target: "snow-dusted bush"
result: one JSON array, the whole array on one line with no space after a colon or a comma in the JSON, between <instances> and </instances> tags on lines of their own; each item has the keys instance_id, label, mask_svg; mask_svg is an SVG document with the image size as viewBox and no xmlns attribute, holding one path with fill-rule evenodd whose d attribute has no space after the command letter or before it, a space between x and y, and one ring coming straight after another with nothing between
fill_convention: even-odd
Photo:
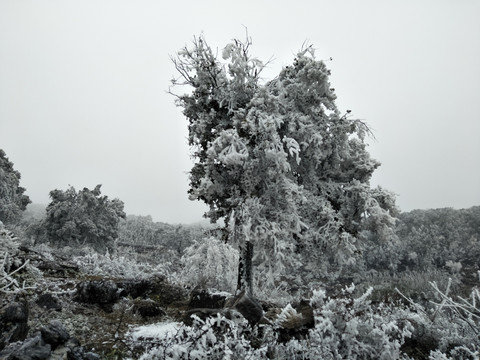
<instances>
[{"instance_id":1,"label":"snow-dusted bush","mask_svg":"<svg viewBox=\"0 0 480 360\"><path fill-rule=\"evenodd\" d=\"M19 260L14 256L18 254L19 240L17 237L4 227L3 223L0 220L0 258L3 266L1 270L8 272L12 266L20 266Z\"/></svg>"},{"instance_id":2,"label":"snow-dusted bush","mask_svg":"<svg viewBox=\"0 0 480 360\"><path fill-rule=\"evenodd\" d=\"M431 299L436 299L435 292L429 283L435 282L442 287L446 286L451 276L447 271L433 268L423 271L405 271L396 273L371 271L365 273L361 283L358 285L357 289L363 289L370 284L374 289L372 296L372 300L378 302L390 302L395 299L399 299L400 297L396 290L397 289L403 294L424 305ZM455 274L451 285L456 289L459 287L460 281L458 276Z\"/></svg>"},{"instance_id":3,"label":"snow-dusted bush","mask_svg":"<svg viewBox=\"0 0 480 360\"><path fill-rule=\"evenodd\" d=\"M174 331L151 340L152 347L140 358L144 360L162 359L290 359L409 359L401 350L402 343L411 335L414 328L412 323L418 321L419 315L405 308L395 308L382 304L374 306L368 300L371 290L356 299L352 295L354 286L344 289L344 295L337 298L328 298L323 290L314 291L310 303L314 310L315 326L305 336L282 341L278 341L278 334L286 323L290 324L303 316L294 310L290 304L286 306L273 324L252 329L244 319L229 320L220 315L203 321L195 317L193 326L179 325Z\"/></svg>"},{"instance_id":4,"label":"snow-dusted bush","mask_svg":"<svg viewBox=\"0 0 480 360\"><path fill-rule=\"evenodd\" d=\"M115 277L138 278L145 278L155 274L166 275L166 268L161 264L155 266L145 263L139 262L133 257L123 256L116 254L110 254L108 251L104 254L98 253L90 249L83 255L73 257L73 261L85 272L89 274Z\"/></svg>"},{"instance_id":5,"label":"snow-dusted bush","mask_svg":"<svg viewBox=\"0 0 480 360\"><path fill-rule=\"evenodd\" d=\"M309 302L314 309L315 326L304 339L292 339L285 343L275 345L275 359L408 359L401 351L401 346L414 330L411 321L418 316L403 308L395 308L382 304L372 305L369 300L372 289L371 288L360 297L354 298L352 294L355 287L353 285L343 290L343 296L336 298L327 297L324 290L315 290ZM295 311L288 305L280 315L277 324L281 324L287 321L289 317L296 316Z\"/></svg>"},{"instance_id":6,"label":"snow-dusted bush","mask_svg":"<svg viewBox=\"0 0 480 360\"><path fill-rule=\"evenodd\" d=\"M193 286L199 285L206 288L214 288L218 290L229 291L234 292L237 281L237 271L239 255L237 250L214 237L209 237L193 242L195 243L186 249L181 260L183 267L180 276L181 280L186 284Z\"/></svg>"},{"instance_id":7,"label":"snow-dusted bush","mask_svg":"<svg viewBox=\"0 0 480 360\"><path fill-rule=\"evenodd\" d=\"M441 290L437 283L431 282L430 284L437 296L438 300L431 300L428 307L418 303L400 293L406 300L412 304L419 316L415 325L418 328L426 329L438 343L438 348L431 352L430 359L436 360L445 359L478 359L480 356L480 293L478 288L473 288L469 298L465 298L458 296L450 296L451 281L449 281L445 290Z\"/></svg>"},{"instance_id":8,"label":"snow-dusted bush","mask_svg":"<svg viewBox=\"0 0 480 360\"><path fill-rule=\"evenodd\" d=\"M16 277L21 270L26 269L29 265L29 260L24 261L18 257L20 240L8 230L4 226L0 220L0 293L15 293L21 290L29 289L28 288L23 280L22 285L17 277Z\"/></svg>"},{"instance_id":9,"label":"snow-dusted bush","mask_svg":"<svg viewBox=\"0 0 480 360\"><path fill-rule=\"evenodd\" d=\"M372 305L369 300L372 288L368 289L366 293L355 299L350 295L354 289L353 285L344 290L345 297L335 299L327 298L324 291L315 291L310 303L314 306L315 327L311 332L309 338L311 350L311 356L319 358L350 359L397 359L402 358L401 346L406 338L410 336L413 329L411 322L415 315L405 309L392 307L384 304Z\"/></svg>"},{"instance_id":10,"label":"snow-dusted bush","mask_svg":"<svg viewBox=\"0 0 480 360\"><path fill-rule=\"evenodd\" d=\"M167 359L172 360L194 359L199 360L203 359L208 360L220 360L249 359L253 360L265 358L268 350L266 346L255 348L252 344L251 340L254 335L246 320L238 318L236 319L228 319L219 313L216 317L212 317L205 320L195 317L192 326L181 325L168 332L159 331L163 337L151 339L147 342L151 345L151 349L147 351L138 359L145 360ZM138 337L132 339L138 343Z\"/></svg>"}]
</instances>

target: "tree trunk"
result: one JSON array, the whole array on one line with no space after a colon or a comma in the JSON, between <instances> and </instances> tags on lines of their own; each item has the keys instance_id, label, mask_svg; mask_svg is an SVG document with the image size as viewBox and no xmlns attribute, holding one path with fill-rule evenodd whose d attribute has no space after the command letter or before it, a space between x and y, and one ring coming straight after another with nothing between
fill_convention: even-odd
<instances>
[{"instance_id":1,"label":"tree trunk","mask_svg":"<svg viewBox=\"0 0 480 360\"><path fill-rule=\"evenodd\" d=\"M237 290L239 292L244 291L249 294L253 296L253 243L249 241L242 242L240 249L240 254L238 271Z\"/></svg>"}]
</instances>

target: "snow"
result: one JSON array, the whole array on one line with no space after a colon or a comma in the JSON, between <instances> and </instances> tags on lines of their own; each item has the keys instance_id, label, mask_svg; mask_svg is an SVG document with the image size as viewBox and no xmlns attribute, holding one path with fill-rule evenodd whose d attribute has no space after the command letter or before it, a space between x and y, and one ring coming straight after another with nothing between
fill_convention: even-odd
<instances>
[{"instance_id":1,"label":"snow","mask_svg":"<svg viewBox=\"0 0 480 360\"><path fill-rule=\"evenodd\" d=\"M180 327L182 326L182 322L163 322L141 326L134 328L129 331L129 335L133 341L145 339L167 339L175 335Z\"/></svg>"},{"instance_id":2,"label":"snow","mask_svg":"<svg viewBox=\"0 0 480 360\"><path fill-rule=\"evenodd\" d=\"M232 293L225 291L217 291L211 290L209 291L210 295L216 296L231 297L232 295Z\"/></svg>"}]
</instances>

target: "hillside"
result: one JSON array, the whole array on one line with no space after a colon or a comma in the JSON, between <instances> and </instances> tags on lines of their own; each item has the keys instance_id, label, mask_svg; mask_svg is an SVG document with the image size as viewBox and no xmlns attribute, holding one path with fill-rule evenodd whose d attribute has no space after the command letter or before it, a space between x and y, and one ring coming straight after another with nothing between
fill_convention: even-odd
<instances>
[{"instance_id":1,"label":"hillside","mask_svg":"<svg viewBox=\"0 0 480 360\"><path fill-rule=\"evenodd\" d=\"M464 210L438 209L400 214L397 229L398 241L382 254L383 264L392 253L395 263L389 268L371 267L367 256L357 270L355 285L326 284L300 294L273 293L269 296L259 288L254 297L217 289L228 284L221 279L229 276L228 271L214 272L193 260L199 251L215 252L218 265L229 265L230 250L214 240L204 241L202 247L188 238L183 228L143 221L134 218L139 236L137 246L128 246L126 240L111 253L101 254L87 248L52 248L45 244L34 244L23 235L16 236L2 225L1 246L0 358L14 359L125 359L250 358L254 359L351 358L420 359L475 359L479 353L478 323L480 319L479 302L479 206ZM159 245L151 234L179 234L183 232L185 242L180 246L171 235L169 241ZM207 239L216 233L208 230ZM149 233L144 230L148 227L156 230ZM123 229L133 229L124 222ZM204 276L194 277L195 270Z\"/></svg>"}]
</instances>

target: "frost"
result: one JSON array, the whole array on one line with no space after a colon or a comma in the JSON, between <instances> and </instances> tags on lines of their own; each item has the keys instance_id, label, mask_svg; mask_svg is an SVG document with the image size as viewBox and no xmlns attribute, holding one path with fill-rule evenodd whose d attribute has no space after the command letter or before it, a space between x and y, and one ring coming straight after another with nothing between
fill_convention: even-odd
<instances>
[{"instance_id":1,"label":"frost","mask_svg":"<svg viewBox=\"0 0 480 360\"><path fill-rule=\"evenodd\" d=\"M237 250L230 245L224 243L213 237L209 237L196 241L192 245L186 249L182 258L183 269L179 275L181 280L185 283L194 287L199 285L203 287L234 292L235 288L233 287L236 283L237 273L237 267L239 255Z\"/></svg>"},{"instance_id":2,"label":"frost","mask_svg":"<svg viewBox=\"0 0 480 360\"><path fill-rule=\"evenodd\" d=\"M296 140L295 139L284 136L283 141L286 145L290 156L294 156L295 154L296 162L298 165L300 162L300 147Z\"/></svg>"},{"instance_id":3,"label":"frost","mask_svg":"<svg viewBox=\"0 0 480 360\"><path fill-rule=\"evenodd\" d=\"M147 340L167 340L173 338L183 324L179 322L163 322L161 323L151 324L137 327L130 329L126 337L130 337L134 341Z\"/></svg>"}]
</instances>

